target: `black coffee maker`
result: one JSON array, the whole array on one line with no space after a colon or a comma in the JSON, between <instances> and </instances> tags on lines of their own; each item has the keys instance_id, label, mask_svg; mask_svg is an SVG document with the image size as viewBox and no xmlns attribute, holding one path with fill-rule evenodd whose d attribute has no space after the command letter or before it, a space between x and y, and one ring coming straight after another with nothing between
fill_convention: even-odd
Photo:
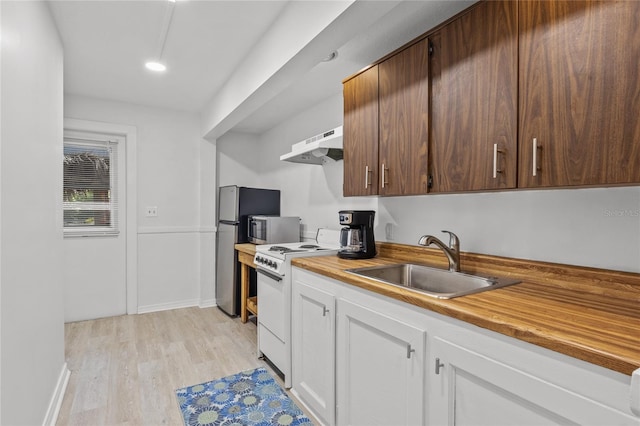
<instances>
[{"instance_id":1,"label":"black coffee maker","mask_svg":"<svg viewBox=\"0 0 640 426\"><path fill-rule=\"evenodd\" d=\"M344 210L339 212L339 220L341 225L348 225L341 229L340 240L341 249L338 252L338 257L348 259L363 259L372 258L377 255L374 236L374 223L375 211L369 210Z\"/></svg>"}]
</instances>

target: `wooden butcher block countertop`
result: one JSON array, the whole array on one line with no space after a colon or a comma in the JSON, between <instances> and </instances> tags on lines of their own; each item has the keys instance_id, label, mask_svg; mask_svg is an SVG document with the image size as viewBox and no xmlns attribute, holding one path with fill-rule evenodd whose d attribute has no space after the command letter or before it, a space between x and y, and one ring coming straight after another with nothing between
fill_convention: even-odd
<instances>
[{"instance_id":1,"label":"wooden butcher block countertop","mask_svg":"<svg viewBox=\"0 0 640 426\"><path fill-rule=\"evenodd\" d=\"M345 269L394 263L416 263L447 269L448 262L438 249L388 243L377 243L378 256L372 259L362 260L341 259L336 256L324 256L292 259L292 265L411 304L586 361L628 375L640 367L640 274L515 259L461 252L461 268L463 272L518 278L522 283L503 288L446 300L440 299L344 272Z\"/></svg>"},{"instance_id":2,"label":"wooden butcher block countertop","mask_svg":"<svg viewBox=\"0 0 640 426\"><path fill-rule=\"evenodd\" d=\"M256 245L251 243L238 243L240 244L235 244L234 248L238 251L252 257L256 254Z\"/></svg>"}]
</instances>

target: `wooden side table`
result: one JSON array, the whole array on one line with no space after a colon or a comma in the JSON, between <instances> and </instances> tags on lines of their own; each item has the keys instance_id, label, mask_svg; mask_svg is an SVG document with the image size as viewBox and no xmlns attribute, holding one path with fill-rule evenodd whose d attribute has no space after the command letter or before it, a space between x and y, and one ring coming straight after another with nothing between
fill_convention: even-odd
<instances>
[{"instance_id":1,"label":"wooden side table","mask_svg":"<svg viewBox=\"0 0 640 426\"><path fill-rule=\"evenodd\" d=\"M248 319L249 313L258 316L257 303L257 297L249 297L249 268L255 268L255 265L253 261L255 254L255 244L245 243L243 244L236 244L235 248L238 252L238 260L241 264L241 275L240 279L241 293L240 297L241 299L240 318L242 323L246 323Z\"/></svg>"}]
</instances>

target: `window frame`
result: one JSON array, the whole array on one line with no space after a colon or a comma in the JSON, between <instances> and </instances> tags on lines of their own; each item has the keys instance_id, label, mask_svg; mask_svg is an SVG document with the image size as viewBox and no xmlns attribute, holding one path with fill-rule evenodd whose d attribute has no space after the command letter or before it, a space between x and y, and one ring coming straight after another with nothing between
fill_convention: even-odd
<instances>
[{"instance_id":1,"label":"window frame","mask_svg":"<svg viewBox=\"0 0 640 426\"><path fill-rule=\"evenodd\" d=\"M98 226L94 225L84 226L80 225L76 226L65 226L64 213L69 210L74 210L70 208L72 202L64 201L64 191L62 204L63 216L63 234L65 238L70 237L111 237L120 235L118 199L120 195L118 192L118 146L121 141L119 137L114 137L114 135L103 135L93 134L89 135L77 132L69 132L65 131L63 142L63 150L68 146L73 146L83 148L89 148L93 147L102 150L107 149L109 153L109 171L110 199L108 203L100 202L88 203L83 210L102 210L106 204L110 213L110 226ZM65 178L63 170L63 192Z\"/></svg>"}]
</instances>

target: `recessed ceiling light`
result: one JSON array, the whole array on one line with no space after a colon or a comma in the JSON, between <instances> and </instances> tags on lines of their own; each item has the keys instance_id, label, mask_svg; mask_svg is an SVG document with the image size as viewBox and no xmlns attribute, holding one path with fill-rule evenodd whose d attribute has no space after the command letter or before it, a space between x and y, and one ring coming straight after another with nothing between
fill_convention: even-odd
<instances>
[{"instance_id":1,"label":"recessed ceiling light","mask_svg":"<svg viewBox=\"0 0 640 426\"><path fill-rule=\"evenodd\" d=\"M153 71L158 72L162 72L166 71L166 66L163 64L159 62L154 61L150 61L146 63L145 62L145 67L150 70Z\"/></svg>"}]
</instances>

